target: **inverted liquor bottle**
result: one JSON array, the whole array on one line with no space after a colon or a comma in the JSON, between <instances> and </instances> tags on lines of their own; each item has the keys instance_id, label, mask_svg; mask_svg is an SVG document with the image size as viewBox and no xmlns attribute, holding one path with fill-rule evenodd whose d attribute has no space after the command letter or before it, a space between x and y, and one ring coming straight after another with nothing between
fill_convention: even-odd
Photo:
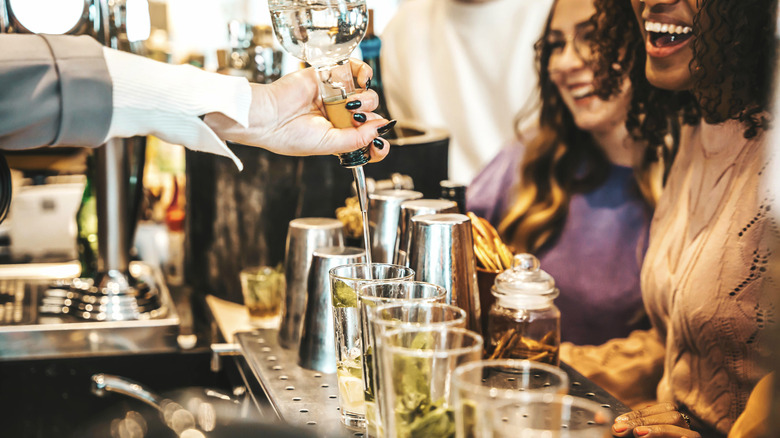
<instances>
[{"instance_id":1,"label":"inverted liquor bottle","mask_svg":"<svg viewBox=\"0 0 780 438\"><path fill-rule=\"evenodd\" d=\"M334 0L324 1L268 0L269 7L276 37L287 52L316 68L320 79L320 90L328 118L338 128L352 127L351 116L344 106L349 95L355 92L348 58L364 36L368 20L365 0ZM369 161L369 145L358 150L339 155L340 164L345 167L355 168L361 166Z\"/></svg>"}]
</instances>

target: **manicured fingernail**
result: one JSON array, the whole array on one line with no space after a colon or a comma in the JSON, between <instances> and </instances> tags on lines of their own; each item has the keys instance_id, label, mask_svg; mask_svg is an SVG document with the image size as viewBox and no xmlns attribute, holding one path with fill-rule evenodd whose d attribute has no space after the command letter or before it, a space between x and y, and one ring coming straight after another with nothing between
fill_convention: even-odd
<instances>
[{"instance_id":1,"label":"manicured fingernail","mask_svg":"<svg viewBox=\"0 0 780 438\"><path fill-rule=\"evenodd\" d=\"M380 150L382 150L385 146L384 142L381 139L377 138L372 141L372 142L375 147Z\"/></svg>"},{"instance_id":2,"label":"manicured fingernail","mask_svg":"<svg viewBox=\"0 0 780 438\"><path fill-rule=\"evenodd\" d=\"M378 128L377 129L378 135L382 136L383 135L384 135L393 129L397 122L396 120L391 120L391 121L384 125Z\"/></svg>"},{"instance_id":3,"label":"manicured fingernail","mask_svg":"<svg viewBox=\"0 0 780 438\"><path fill-rule=\"evenodd\" d=\"M613 425L613 430L618 433L621 433L627 430L628 429L628 425L624 423L615 423L617 424Z\"/></svg>"},{"instance_id":4,"label":"manicured fingernail","mask_svg":"<svg viewBox=\"0 0 780 438\"><path fill-rule=\"evenodd\" d=\"M353 115L354 120L360 123L366 122L367 118L366 118L365 114L359 113L357 113Z\"/></svg>"},{"instance_id":5,"label":"manicured fingernail","mask_svg":"<svg viewBox=\"0 0 780 438\"><path fill-rule=\"evenodd\" d=\"M642 427L637 427L639 428L634 429L636 435L640 436L644 436L650 433L650 429Z\"/></svg>"},{"instance_id":6,"label":"manicured fingernail","mask_svg":"<svg viewBox=\"0 0 780 438\"><path fill-rule=\"evenodd\" d=\"M370 88L371 84L371 79L369 78L366 82L366 89Z\"/></svg>"},{"instance_id":7,"label":"manicured fingernail","mask_svg":"<svg viewBox=\"0 0 780 438\"><path fill-rule=\"evenodd\" d=\"M347 103L346 103L345 107L350 110L352 110L360 108L362 104L362 102L358 100L354 101L351 101Z\"/></svg>"}]
</instances>

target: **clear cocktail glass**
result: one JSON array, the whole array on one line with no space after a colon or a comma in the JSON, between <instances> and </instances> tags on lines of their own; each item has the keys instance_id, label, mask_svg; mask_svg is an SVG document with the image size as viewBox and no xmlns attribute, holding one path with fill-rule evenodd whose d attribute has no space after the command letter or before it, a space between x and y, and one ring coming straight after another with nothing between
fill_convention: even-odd
<instances>
[{"instance_id":1,"label":"clear cocktail glass","mask_svg":"<svg viewBox=\"0 0 780 438\"><path fill-rule=\"evenodd\" d=\"M455 399L451 381L456 366L481 359L483 351L483 341L480 335L467 329L450 327L415 327L403 326L385 331L377 344L377 352L381 361L380 372L380 384L384 398L385 416L382 420L386 438L437 437L450 438L455 436L456 426L454 416Z\"/></svg>"},{"instance_id":2,"label":"clear cocktail glass","mask_svg":"<svg viewBox=\"0 0 780 438\"><path fill-rule=\"evenodd\" d=\"M610 411L594 401L574 396L549 393L528 392L521 395L511 402L495 400L486 404L493 414L490 418L487 429L482 434L466 435L480 438L607 438L612 437L611 428L613 417Z\"/></svg>"},{"instance_id":3,"label":"clear cocktail glass","mask_svg":"<svg viewBox=\"0 0 780 438\"><path fill-rule=\"evenodd\" d=\"M565 395L569 390L569 377L561 368L552 365L525 360L507 359L474 361L458 367L453 376L453 384L456 394L456 405L455 416L457 424L458 437L492 436L493 419L499 407L527 399L527 394L540 393Z\"/></svg>"},{"instance_id":4,"label":"clear cocktail glass","mask_svg":"<svg viewBox=\"0 0 780 438\"><path fill-rule=\"evenodd\" d=\"M363 338L363 360L367 425L367 430L370 437L382 436L381 419L376 395L379 394L377 386L378 367L375 353L376 349L376 336L372 322L376 309L387 304L417 304L421 305L439 303L443 306L446 299L446 289L440 286L422 282L377 282L363 285L359 291L359 312ZM460 316L455 310L439 308L421 307L423 308L405 308L405 313L381 312L381 316L399 318L392 323L399 323L402 319L432 322ZM446 325L453 325L448 320Z\"/></svg>"},{"instance_id":5,"label":"clear cocktail glass","mask_svg":"<svg viewBox=\"0 0 780 438\"><path fill-rule=\"evenodd\" d=\"M357 292L362 285L380 281L411 281L415 272L407 267L389 264L350 264L332 268L329 272L334 323L337 376L339 392L339 405L343 424L357 428L365 428L365 408L362 358L362 341Z\"/></svg>"}]
</instances>

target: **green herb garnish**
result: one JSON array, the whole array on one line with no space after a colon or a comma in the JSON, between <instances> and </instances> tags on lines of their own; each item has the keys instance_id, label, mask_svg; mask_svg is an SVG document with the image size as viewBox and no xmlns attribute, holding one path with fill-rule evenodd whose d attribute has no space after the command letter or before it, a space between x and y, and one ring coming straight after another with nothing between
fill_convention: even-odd
<instances>
[{"instance_id":1,"label":"green herb garnish","mask_svg":"<svg viewBox=\"0 0 780 438\"><path fill-rule=\"evenodd\" d=\"M455 436L454 410L442 399L434 401L430 400L432 372L430 359L410 357L396 356L393 365L396 372L394 376L396 396L395 412L398 437L410 438L435 437L449 438ZM410 349L429 350L433 348L434 340L433 333L418 333L410 344Z\"/></svg>"},{"instance_id":2,"label":"green herb garnish","mask_svg":"<svg viewBox=\"0 0 780 438\"><path fill-rule=\"evenodd\" d=\"M373 360L373 349L370 345L366 350L365 354L363 358L363 366L365 369L366 379L365 400L368 402L372 402L375 400L375 396L373 392L373 386L376 384L374 379Z\"/></svg>"},{"instance_id":3,"label":"green herb garnish","mask_svg":"<svg viewBox=\"0 0 780 438\"><path fill-rule=\"evenodd\" d=\"M446 406L444 399L437 402L426 406L421 406L421 412L413 417L410 422L404 424L399 422L399 436L413 438L436 437L448 438L455 436L455 431L454 410Z\"/></svg>"},{"instance_id":4,"label":"green herb garnish","mask_svg":"<svg viewBox=\"0 0 780 438\"><path fill-rule=\"evenodd\" d=\"M357 295L354 289L349 286L345 283L337 279L332 292L333 307L350 307L354 308L357 307Z\"/></svg>"}]
</instances>

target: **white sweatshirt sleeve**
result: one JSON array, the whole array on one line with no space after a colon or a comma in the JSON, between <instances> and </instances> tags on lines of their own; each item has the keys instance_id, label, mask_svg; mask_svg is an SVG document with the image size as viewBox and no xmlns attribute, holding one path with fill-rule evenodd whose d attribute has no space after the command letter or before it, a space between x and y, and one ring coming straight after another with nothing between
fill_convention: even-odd
<instances>
[{"instance_id":1,"label":"white sweatshirt sleeve","mask_svg":"<svg viewBox=\"0 0 780 438\"><path fill-rule=\"evenodd\" d=\"M113 113L107 138L141 135L154 135L168 142L182 145L190 150L207 152L231 158L239 169L243 168L242 163L227 146L199 117L210 112L220 112L247 128L252 95L251 88L246 79L206 72L191 66L166 64L120 51L104 48L105 59L113 85Z\"/></svg>"}]
</instances>

